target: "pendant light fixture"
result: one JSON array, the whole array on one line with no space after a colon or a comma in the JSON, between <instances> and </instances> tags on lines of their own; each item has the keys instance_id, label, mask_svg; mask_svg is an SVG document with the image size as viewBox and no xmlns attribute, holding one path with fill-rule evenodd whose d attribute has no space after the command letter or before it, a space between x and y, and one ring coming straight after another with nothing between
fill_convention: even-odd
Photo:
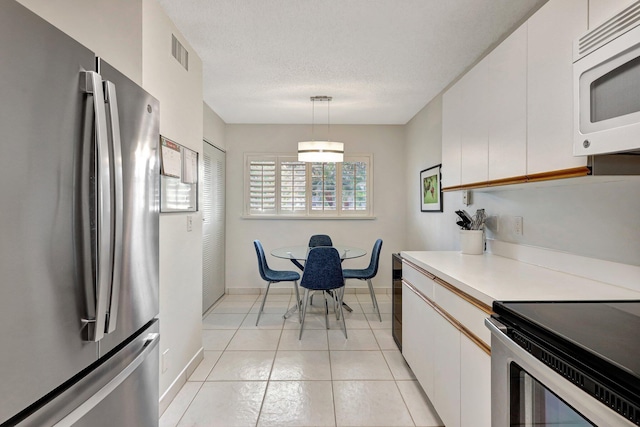
<instances>
[{"instance_id":1,"label":"pendant light fixture","mask_svg":"<svg viewBox=\"0 0 640 427\"><path fill-rule=\"evenodd\" d=\"M298 161L307 162L342 162L344 153L344 144L340 142L336 142L330 141L330 112L329 105L332 100L331 96L314 96L309 99L312 101L312 141L306 141L298 142ZM314 138L315 106L315 102L327 102L327 140L322 140L316 141Z\"/></svg>"}]
</instances>

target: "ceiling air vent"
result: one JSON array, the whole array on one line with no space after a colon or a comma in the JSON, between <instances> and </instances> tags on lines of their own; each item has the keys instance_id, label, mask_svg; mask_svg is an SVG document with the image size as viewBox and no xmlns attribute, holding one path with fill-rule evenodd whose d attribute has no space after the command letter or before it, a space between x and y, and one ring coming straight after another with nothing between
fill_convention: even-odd
<instances>
[{"instance_id":1,"label":"ceiling air vent","mask_svg":"<svg viewBox=\"0 0 640 427\"><path fill-rule=\"evenodd\" d=\"M188 52L183 45L179 42L177 38L172 33L172 54L175 59L188 71Z\"/></svg>"}]
</instances>

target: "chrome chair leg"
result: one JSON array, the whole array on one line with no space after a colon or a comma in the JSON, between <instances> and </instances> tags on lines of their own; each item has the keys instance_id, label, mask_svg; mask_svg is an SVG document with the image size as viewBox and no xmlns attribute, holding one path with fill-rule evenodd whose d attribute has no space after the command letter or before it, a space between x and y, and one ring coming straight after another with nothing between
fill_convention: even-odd
<instances>
[{"instance_id":1,"label":"chrome chair leg","mask_svg":"<svg viewBox=\"0 0 640 427\"><path fill-rule=\"evenodd\" d=\"M343 300L344 291L344 287L343 287L341 292L340 292L338 297L339 299L339 305L340 317L342 318L343 328L345 336L345 339L348 339L346 326L346 322L344 317L342 300Z\"/></svg>"},{"instance_id":2,"label":"chrome chair leg","mask_svg":"<svg viewBox=\"0 0 640 427\"><path fill-rule=\"evenodd\" d=\"M374 308L376 311L378 315L380 322L382 322L382 320L378 304L373 287L371 280L372 279L368 279L367 281Z\"/></svg>"},{"instance_id":3,"label":"chrome chair leg","mask_svg":"<svg viewBox=\"0 0 640 427\"><path fill-rule=\"evenodd\" d=\"M257 317L256 324L257 327L265 304L270 286L272 282L268 282L264 297Z\"/></svg>"},{"instance_id":4,"label":"chrome chair leg","mask_svg":"<svg viewBox=\"0 0 640 427\"><path fill-rule=\"evenodd\" d=\"M298 282L296 281L294 281L294 285L296 300L296 305L298 309L299 315L299 322L302 322L301 303L299 292Z\"/></svg>"},{"instance_id":5,"label":"chrome chair leg","mask_svg":"<svg viewBox=\"0 0 640 427\"><path fill-rule=\"evenodd\" d=\"M307 305L309 294L309 290L305 288L304 297L304 301L302 307L302 317L299 336L299 340L301 340L302 335L304 326L305 317L306 315Z\"/></svg>"},{"instance_id":6,"label":"chrome chair leg","mask_svg":"<svg viewBox=\"0 0 640 427\"><path fill-rule=\"evenodd\" d=\"M328 307L327 292L323 292L324 299L325 305L325 319L326 329L329 329L328 312Z\"/></svg>"}]
</instances>

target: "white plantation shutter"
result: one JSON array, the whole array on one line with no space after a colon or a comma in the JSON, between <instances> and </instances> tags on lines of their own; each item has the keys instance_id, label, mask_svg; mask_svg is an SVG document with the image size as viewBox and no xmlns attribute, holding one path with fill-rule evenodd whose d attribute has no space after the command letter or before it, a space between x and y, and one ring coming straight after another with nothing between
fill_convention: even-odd
<instances>
[{"instance_id":1,"label":"white plantation shutter","mask_svg":"<svg viewBox=\"0 0 640 427\"><path fill-rule=\"evenodd\" d=\"M249 211L252 213L266 214L267 213L276 213L276 160L250 160L249 167Z\"/></svg>"},{"instance_id":2,"label":"white plantation shutter","mask_svg":"<svg viewBox=\"0 0 640 427\"><path fill-rule=\"evenodd\" d=\"M311 209L314 211L335 211L337 208L337 170L336 163L312 163L311 168L311 196L312 202Z\"/></svg>"},{"instance_id":3,"label":"white plantation shutter","mask_svg":"<svg viewBox=\"0 0 640 427\"><path fill-rule=\"evenodd\" d=\"M298 162L295 155L245 154L245 216L275 216L282 215L298 217L326 217L333 218L342 216L354 218L364 218L371 217L373 213L372 202L372 155L345 156L344 163L312 163Z\"/></svg>"},{"instance_id":4,"label":"white plantation shutter","mask_svg":"<svg viewBox=\"0 0 640 427\"><path fill-rule=\"evenodd\" d=\"M280 208L281 212L306 212L306 163L295 161L281 161L280 166Z\"/></svg>"},{"instance_id":5,"label":"white plantation shutter","mask_svg":"<svg viewBox=\"0 0 640 427\"><path fill-rule=\"evenodd\" d=\"M367 210L367 183L368 179L367 172L367 162L357 161L359 162L344 162L342 165L342 210L347 211L362 211Z\"/></svg>"}]
</instances>

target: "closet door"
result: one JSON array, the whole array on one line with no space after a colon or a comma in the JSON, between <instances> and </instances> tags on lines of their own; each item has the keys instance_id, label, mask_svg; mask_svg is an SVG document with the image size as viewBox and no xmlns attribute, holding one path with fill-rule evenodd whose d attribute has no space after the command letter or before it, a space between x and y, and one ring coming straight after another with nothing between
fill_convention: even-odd
<instances>
[{"instance_id":1,"label":"closet door","mask_svg":"<svg viewBox=\"0 0 640 427\"><path fill-rule=\"evenodd\" d=\"M224 294L225 290L225 160L226 154L204 140L203 160L204 170L202 211L203 217L203 314Z\"/></svg>"}]
</instances>

